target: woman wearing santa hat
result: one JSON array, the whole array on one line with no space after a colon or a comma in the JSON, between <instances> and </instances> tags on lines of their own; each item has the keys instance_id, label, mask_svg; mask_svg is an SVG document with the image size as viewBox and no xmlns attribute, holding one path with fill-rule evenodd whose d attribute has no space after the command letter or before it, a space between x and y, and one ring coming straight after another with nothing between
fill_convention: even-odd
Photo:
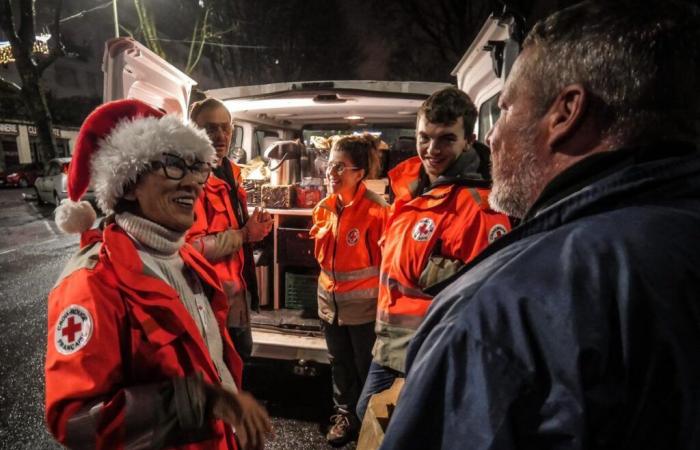
<instances>
[{"instance_id":1,"label":"woman wearing santa hat","mask_svg":"<svg viewBox=\"0 0 700 450\"><path fill-rule=\"evenodd\" d=\"M46 420L53 435L68 448L130 448L237 449L237 442L244 448L262 448L270 426L266 412L249 394L240 391L241 361L226 330L227 302L215 272L200 254L183 241L186 232L193 222L193 205L210 173L214 150L205 132L134 99L108 103L94 110L80 129L68 178L68 199L56 210L56 220L62 231L82 233L81 249L70 261L49 296L48 350L46 360ZM100 230L89 230L96 217L89 203L79 201L91 183L100 209L108 215Z\"/></svg>"}]
</instances>

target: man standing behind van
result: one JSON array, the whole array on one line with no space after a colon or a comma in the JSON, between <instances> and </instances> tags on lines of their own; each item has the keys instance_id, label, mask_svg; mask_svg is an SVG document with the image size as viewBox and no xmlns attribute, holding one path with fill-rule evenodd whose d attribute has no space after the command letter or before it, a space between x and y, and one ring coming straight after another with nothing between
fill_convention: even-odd
<instances>
[{"instance_id":1,"label":"man standing behind van","mask_svg":"<svg viewBox=\"0 0 700 450\"><path fill-rule=\"evenodd\" d=\"M499 104L502 113L488 139L492 149L493 175L492 206L524 220L518 228L484 251L469 268L435 297L433 306L409 347L407 380L383 442L382 450L438 449L639 450L696 450L700 448L700 151L700 46L700 8L680 1L588 1L561 11L534 25L506 82Z\"/></svg>"},{"instance_id":2,"label":"man standing behind van","mask_svg":"<svg viewBox=\"0 0 700 450\"><path fill-rule=\"evenodd\" d=\"M203 254L216 270L229 301L230 310L228 320L229 331L237 351L245 362L252 353L252 335L250 325L250 306L256 307L258 303L257 284L252 249L249 244L261 240L270 232L272 221L268 213L256 209L249 218L247 208L246 194L241 185L241 169L228 158L232 135L232 119L229 111L220 100L208 98L191 105L190 119L199 127L206 131L216 151L217 165L204 187L204 193L195 204L196 219L187 236L188 241ZM246 289L250 296L250 305L246 297Z\"/></svg>"},{"instance_id":3,"label":"man standing behind van","mask_svg":"<svg viewBox=\"0 0 700 450\"><path fill-rule=\"evenodd\" d=\"M403 162L388 173L395 199L382 242L382 257L376 326L377 337L373 351L373 361L357 407L358 417L362 420L371 395L389 388L397 377L403 377L407 344L424 317L433 297L423 290L450 276L487 246L510 229L508 218L491 210L488 205L489 183L478 172L481 160L472 146L475 138L472 132L477 115L476 109L466 93L452 86L434 93L426 100L418 111L416 136L418 155Z\"/></svg>"}]
</instances>

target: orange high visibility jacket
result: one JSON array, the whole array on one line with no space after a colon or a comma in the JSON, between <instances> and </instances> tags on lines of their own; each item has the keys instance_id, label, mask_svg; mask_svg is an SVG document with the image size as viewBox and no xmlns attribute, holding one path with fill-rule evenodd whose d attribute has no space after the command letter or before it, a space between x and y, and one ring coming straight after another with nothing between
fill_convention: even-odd
<instances>
[{"instance_id":1,"label":"orange high visibility jacket","mask_svg":"<svg viewBox=\"0 0 700 450\"><path fill-rule=\"evenodd\" d=\"M238 223L235 216L229 194L231 187L224 181L211 174L204 186L203 193L195 203L194 209L195 215L195 222L186 235L186 240L202 253L206 255L207 251L206 246L210 245L215 234L231 229L239 229L244 225ZM243 265L244 259L242 246L238 251L228 256L210 262L218 274L225 292L230 300L244 292L246 287L243 275ZM234 176L239 185L238 196L242 206L246 208L246 194L240 183L240 169L236 164L231 164Z\"/></svg>"},{"instance_id":2,"label":"orange high visibility jacket","mask_svg":"<svg viewBox=\"0 0 700 450\"><path fill-rule=\"evenodd\" d=\"M422 193L414 192L419 184L422 164L417 156L403 162L390 171L389 176L392 188L396 196L382 242L382 257L376 328L377 340L373 349L374 360L381 365L403 372L405 367L405 356L408 343L423 319L432 300L431 296L422 291L429 286L423 284L421 277L431 279L431 286L442 279L429 276L431 272L439 274L442 269L447 273L443 279L481 252L488 244L511 229L508 217L490 210L487 200L489 188L475 186L487 186L486 182L466 176L448 178L443 177ZM468 165L470 159L477 157L475 153L464 153L454 165ZM449 170L459 172L459 166Z\"/></svg>"},{"instance_id":3,"label":"orange high visibility jacket","mask_svg":"<svg viewBox=\"0 0 700 450\"><path fill-rule=\"evenodd\" d=\"M315 240L315 255L321 267L318 283L318 314L321 319L332 324L337 319L338 325L357 325L375 321L380 258L379 241L386 221L388 205L383 198L366 188L365 184L361 182L351 202L339 210L337 195L331 194L320 202L313 211L313 226L310 233Z\"/></svg>"},{"instance_id":4,"label":"orange high visibility jacket","mask_svg":"<svg viewBox=\"0 0 700 450\"><path fill-rule=\"evenodd\" d=\"M218 385L220 377L198 328L174 289L145 268L130 237L115 224L111 224L99 235L93 232L85 240L86 245L69 263L48 298L48 342L45 368L46 388L46 423L56 439L70 448L118 449L135 447L150 448L159 443L167 448L232 450L236 448L232 428L220 420L205 419L202 429L183 429L185 412L197 410L188 402L182 403L182 391L174 388L176 381L199 373L205 382ZM236 383L240 388L242 364L226 330L227 302L214 270L196 250L186 244L178 251L185 264L197 274L209 295L211 306L218 323L224 347L224 360Z\"/></svg>"}]
</instances>

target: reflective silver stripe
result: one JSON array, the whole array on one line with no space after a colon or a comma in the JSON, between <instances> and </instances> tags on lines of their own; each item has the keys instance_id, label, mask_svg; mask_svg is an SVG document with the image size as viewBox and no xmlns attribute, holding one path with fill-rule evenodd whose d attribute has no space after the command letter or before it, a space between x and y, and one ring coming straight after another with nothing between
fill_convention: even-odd
<instances>
[{"instance_id":1,"label":"reflective silver stripe","mask_svg":"<svg viewBox=\"0 0 700 450\"><path fill-rule=\"evenodd\" d=\"M481 205L482 201L481 197L476 189L470 187L468 190L470 193L472 197L477 204L477 205Z\"/></svg>"},{"instance_id":2,"label":"reflective silver stripe","mask_svg":"<svg viewBox=\"0 0 700 450\"><path fill-rule=\"evenodd\" d=\"M82 249L75 255L71 258L56 282L54 288L58 286L64 278L76 271L83 268L93 269L99 260L99 253L102 246L102 242L94 243Z\"/></svg>"},{"instance_id":3,"label":"reflective silver stripe","mask_svg":"<svg viewBox=\"0 0 700 450\"><path fill-rule=\"evenodd\" d=\"M421 290L417 288L413 288L408 286L403 285L393 278L389 278L388 274L382 272L380 279L380 283L385 286L386 286L391 290L396 290L402 294L408 296L420 299L424 299L429 300L433 298Z\"/></svg>"},{"instance_id":4,"label":"reflective silver stripe","mask_svg":"<svg viewBox=\"0 0 700 450\"><path fill-rule=\"evenodd\" d=\"M331 292L324 289L319 285L317 285L317 294L319 298L319 299L326 300L330 300L331 296Z\"/></svg>"},{"instance_id":5,"label":"reflective silver stripe","mask_svg":"<svg viewBox=\"0 0 700 450\"><path fill-rule=\"evenodd\" d=\"M371 288L369 289L353 290L353 291L338 293L340 292L335 292L334 295L336 301L343 301L361 299L377 299L379 288ZM321 298L331 298L332 293L324 289L319 286L318 293Z\"/></svg>"},{"instance_id":6,"label":"reflective silver stripe","mask_svg":"<svg viewBox=\"0 0 700 450\"><path fill-rule=\"evenodd\" d=\"M340 282L349 281L359 280L379 275L379 270L378 266L373 266L357 270L339 272L341 271L335 271L335 278L331 272L323 269L323 273L330 278Z\"/></svg>"},{"instance_id":7,"label":"reflective silver stripe","mask_svg":"<svg viewBox=\"0 0 700 450\"><path fill-rule=\"evenodd\" d=\"M394 337L408 334L412 335L412 332L407 332L406 329L415 330L420 326L424 318L423 316L405 315L390 313L384 310L378 309L377 314L377 328L381 329L384 334ZM393 327L400 327L398 329Z\"/></svg>"}]
</instances>

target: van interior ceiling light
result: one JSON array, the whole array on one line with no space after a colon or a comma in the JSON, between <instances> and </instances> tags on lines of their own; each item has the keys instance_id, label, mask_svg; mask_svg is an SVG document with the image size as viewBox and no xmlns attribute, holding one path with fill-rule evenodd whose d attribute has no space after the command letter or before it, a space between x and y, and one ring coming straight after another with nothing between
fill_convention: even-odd
<instances>
[{"instance_id":1,"label":"van interior ceiling light","mask_svg":"<svg viewBox=\"0 0 700 450\"><path fill-rule=\"evenodd\" d=\"M363 116L357 115L350 115L345 117L346 120L363 120L364 118Z\"/></svg>"}]
</instances>

